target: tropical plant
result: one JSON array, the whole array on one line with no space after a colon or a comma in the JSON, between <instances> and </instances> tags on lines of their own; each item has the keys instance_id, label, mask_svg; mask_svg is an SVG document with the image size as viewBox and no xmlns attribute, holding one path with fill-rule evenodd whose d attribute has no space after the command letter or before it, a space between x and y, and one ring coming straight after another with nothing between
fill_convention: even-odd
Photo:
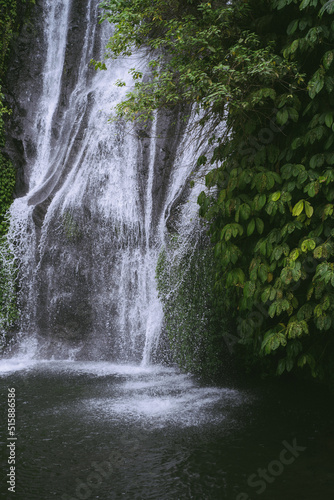
<instances>
[{"instance_id":1,"label":"tropical plant","mask_svg":"<svg viewBox=\"0 0 334 500\"><path fill-rule=\"evenodd\" d=\"M332 328L334 317L334 248L333 244L334 190L333 177L334 151L334 22L331 3L319 0L270 0L239 2L168 1L144 2L119 0L103 2L104 18L117 24L108 46L107 56L129 55L134 47L145 48L151 60L151 80L142 80L140 72L133 68L134 85L116 111L123 118L145 120L151 116L152 110L186 103L195 104L202 113L200 121L225 121L225 133L208 137L212 154L198 158L198 164L211 163L212 168L206 177L207 189L199 195L200 215L207 220L215 257L215 294L225 296L237 325L234 340L258 361L270 354L279 374L308 366L314 377L334 376L334 350Z\"/></svg>"}]
</instances>

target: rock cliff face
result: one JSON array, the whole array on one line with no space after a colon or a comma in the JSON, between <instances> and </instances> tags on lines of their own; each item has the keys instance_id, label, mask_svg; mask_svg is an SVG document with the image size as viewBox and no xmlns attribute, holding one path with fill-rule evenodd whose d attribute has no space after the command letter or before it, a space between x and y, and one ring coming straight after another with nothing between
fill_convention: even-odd
<instances>
[{"instance_id":1,"label":"rock cliff face","mask_svg":"<svg viewBox=\"0 0 334 500\"><path fill-rule=\"evenodd\" d=\"M42 53L43 31L41 1L37 0L36 4L28 14L19 1L17 7L21 6L18 13L22 27L20 34L16 37L12 43L9 66L4 84L6 98L13 112L7 124L6 148L17 170L16 196L22 196L27 192L28 180L27 164L32 163L36 155L36 146L29 133L36 116L36 109L33 104L42 90L42 81L41 77L44 65Z\"/></svg>"},{"instance_id":2,"label":"rock cliff face","mask_svg":"<svg viewBox=\"0 0 334 500\"><path fill-rule=\"evenodd\" d=\"M188 180L192 170L192 156L187 157L184 139L186 126L181 113L158 114L152 124L144 128L132 127L119 122L108 122L112 107L124 97L124 91L113 84L119 77L131 84L128 69L135 66L146 67L145 55L141 54L126 60L113 61L107 71L96 73L89 64L91 58L100 59L111 29L110 25L98 22L98 0L38 0L15 43L6 83L8 97L14 113L8 124L7 151L18 171L17 196L12 208L12 221L9 237L20 266L22 332L38 337L43 355L65 356L72 350L78 357L136 361L149 358L157 346L162 319L161 307L157 298L154 278L157 256L163 241L167 223L171 228L180 201L188 195Z\"/></svg>"}]
</instances>

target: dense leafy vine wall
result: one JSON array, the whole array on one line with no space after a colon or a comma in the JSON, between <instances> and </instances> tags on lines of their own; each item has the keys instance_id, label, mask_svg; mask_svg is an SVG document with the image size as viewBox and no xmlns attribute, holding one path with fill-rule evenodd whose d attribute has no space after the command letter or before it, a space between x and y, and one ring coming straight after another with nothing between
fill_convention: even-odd
<instances>
[{"instance_id":1,"label":"dense leafy vine wall","mask_svg":"<svg viewBox=\"0 0 334 500\"><path fill-rule=\"evenodd\" d=\"M256 92L261 98L254 107L234 124L232 140L216 149L217 158L223 163L206 177L207 187L220 186L218 197L202 194L200 198L201 214L211 222L211 233L218 265L217 290L227 289L238 308L239 328L235 341L243 344L257 356L271 355L277 364L277 374L309 366L313 377L332 377L334 368L333 345L334 278L333 269L333 190L334 138L333 132L334 102L333 58L334 18L330 13L318 16L322 1L271 1L271 20L264 29L274 39L273 21L284 27L284 35L277 39L273 53L288 65L295 68L295 74L281 77L268 88L262 87Z\"/></svg>"},{"instance_id":2,"label":"dense leafy vine wall","mask_svg":"<svg viewBox=\"0 0 334 500\"><path fill-rule=\"evenodd\" d=\"M334 292L333 230L334 198L334 63L334 4L323 0L270 0L235 2L172 1L146 2L103 1L107 19L117 23L117 28L108 46L109 56L131 53L133 45L152 49L152 81L141 81L141 73L133 70L135 85L118 109L119 115L131 119L147 119L154 108L171 107L180 102L197 103L202 112L201 120L226 121L225 134L208 136L212 155L199 157L198 163L213 165L205 180L208 190L199 195L200 214L208 223L215 260L214 294L223 295L237 326L229 345L238 348L249 361L279 374L293 371L312 374L315 378L332 379L334 371Z\"/></svg>"}]
</instances>

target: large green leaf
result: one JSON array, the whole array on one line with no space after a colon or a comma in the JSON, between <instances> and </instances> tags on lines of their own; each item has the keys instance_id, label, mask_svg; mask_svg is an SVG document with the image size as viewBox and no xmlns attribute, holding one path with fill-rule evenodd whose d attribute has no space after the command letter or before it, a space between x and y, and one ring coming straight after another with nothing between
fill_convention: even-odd
<instances>
[{"instance_id":1,"label":"large green leaf","mask_svg":"<svg viewBox=\"0 0 334 500\"><path fill-rule=\"evenodd\" d=\"M304 200L299 200L301 201L297 202L293 208L292 213L293 216L299 216L302 212L304 208Z\"/></svg>"}]
</instances>

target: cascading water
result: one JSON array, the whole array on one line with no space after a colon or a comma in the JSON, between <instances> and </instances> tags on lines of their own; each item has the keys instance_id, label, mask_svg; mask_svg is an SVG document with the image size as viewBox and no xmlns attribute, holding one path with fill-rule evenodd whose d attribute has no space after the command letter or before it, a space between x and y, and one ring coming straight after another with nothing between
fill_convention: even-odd
<instances>
[{"instance_id":1,"label":"cascading water","mask_svg":"<svg viewBox=\"0 0 334 500\"><path fill-rule=\"evenodd\" d=\"M191 196L188 181L192 175L194 160L199 154L192 130L193 116L186 125L177 113L166 115L157 113L150 127L140 130L115 121L108 123L109 109L124 97L124 89L112 85L119 78L127 80L129 67L145 68L145 53L112 63L107 71L96 73L89 65L90 58L100 59L111 28L97 23L99 0L37 0L33 15L19 39L19 50L12 56L7 78L14 90L11 105L14 110L6 147L18 170L18 197L12 206L8 243L0 246L0 278L6 310L0 317L0 335L11 322L15 292L13 277L19 272L20 288L21 335L17 338L16 346L0 360L0 390L3 415L0 431L3 460L0 497L22 500L73 500L95 498L110 500L232 499L253 498L264 486L271 500L305 498L332 498L332 421L329 397L321 398L319 388L302 387L290 383L280 391L276 384L254 398L245 388L211 387L174 368L153 363L163 344L158 341L163 318L155 281L155 270L161 248L166 248L172 263L190 262L196 253L195 231L202 232L197 219L196 198L203 186L197 181ZM197 307L193 315L195 327L204 315ZM170 272L169 280L178 294L179 283ZM188 340L192 347L196 328L190 328ZM180 326L175 309L175 331ZM29 345L37 346L30 356Z\"/></svg>"},{"instance_id":2,"label":"cascading water","mask_svg":"<svg viewBox=\"0 0 334 500\"><path fill-rule=\"evenodd\" d=\"M171 208L184 189L192 170L193 152L186 140L180 141L185 128L176 113L169 116L157 114L150 127L141 130L116 121L108 122L111 108L125 96L125 90L114 85L115 81L121 78L131 85L128 69L133 66L145 69L145 54L114 62L107 71L96 72L88 65L91 58L101 58L111 29L109 24L98 25L98 1L87 0L79 22L85 27L80 39L73 35L76 4L75 0L43 0L43 35L40 50L45 53L40 94L35 96L35 102L23 103L34 108L31 123L22 143L33 143L35 152L29 159L26 153L26 195L15 200L11 210L11 226L8 239L20 269L21 288L20 297L22 335L35 336L42 356L68 357L70 353L85 359L110 359L119 361L147 363L157 346L162 322L162 309L156 293L155 270L158 255L166 234L166 224ZM69 54L76 50L75 66L69 75Z\"/></svg>"}]
</instances>

